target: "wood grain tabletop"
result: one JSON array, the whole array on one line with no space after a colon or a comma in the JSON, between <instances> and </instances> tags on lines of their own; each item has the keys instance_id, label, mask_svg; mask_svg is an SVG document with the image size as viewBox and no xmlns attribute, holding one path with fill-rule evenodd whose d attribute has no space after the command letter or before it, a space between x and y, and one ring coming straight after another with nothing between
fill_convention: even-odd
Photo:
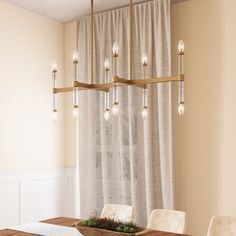
<instances>
[{"instance_id":1,"label":"wood grain tabletop","mask_svg":"<svg viewBox=\"0 0 236 236\"><path fill-rule=\"evenodd\" d=\"M80 222L82 220L72 218L60 217L58 218L56 218L43 221L41 222L55 225L57 225L71 227L72 227ZM145 231L145 233L140 233L137 235L148 236L188 236L183 234L178 234L172 233L149 230L150 231ZM34 234L26 233L13 230L5 229L7 230L0 230L0 236L37 236Z\"/></svg>"}]
</instances>

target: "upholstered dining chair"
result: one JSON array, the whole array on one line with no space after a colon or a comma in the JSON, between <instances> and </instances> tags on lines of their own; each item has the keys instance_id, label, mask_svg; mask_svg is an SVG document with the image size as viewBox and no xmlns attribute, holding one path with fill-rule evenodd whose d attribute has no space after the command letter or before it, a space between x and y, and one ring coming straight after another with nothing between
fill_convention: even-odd
<instances>
[{"instance_id":1,"label":"upholstered dining chair","mask_svg":"<svg viewBox=\"0 0 236 236\"><path fill-rule=\"evenodd\" d=\"M151 214L147 228L154 230L169 232L173 233L177 233L181 234L185 233L186 223L186 213L181 211L170 210L162 209L156 209L151 212Z\"/></svg>"},{"instance_id":2,"label":"upholstered dining chair","mask_svg":"<svg viewBox=\"0 0 236 236\"><path fill-rule=\"evenodd\" d=\"M101 214L101 218L108 218L112 219L116 221L127 222L135 222L136 218L136 212L134 208L134 207L128 205L114 204L106 204L103 209L103 210Z\"/></svg>"},{"instance_id":3,"label":"upholstered dining chair","mask_svg":"<svg viewBox=\"0 0 236 236\"><path fill-rule=\"evenodd\" d=\"M207 236L236 236L236 217L224 216L213 216L210 222L208 231Z\"/></svg>"}]
</instances>

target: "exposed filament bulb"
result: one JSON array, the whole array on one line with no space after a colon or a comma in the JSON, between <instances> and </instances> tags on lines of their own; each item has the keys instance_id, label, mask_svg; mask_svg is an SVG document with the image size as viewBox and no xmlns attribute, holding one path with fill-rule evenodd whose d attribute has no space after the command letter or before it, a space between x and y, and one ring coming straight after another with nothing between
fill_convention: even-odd
<instances>
[{"instance_id":1,"label":"exposed filament bulb","mask_svg":"<svg viewBox=\"0 0 236 236\"><path fill-rule=\"evenodd\" d=\"M110 67L110 63L108 58L106 58L104 62L104 69L105 71L109 71Z\"/></svg>"},{"instance_id":2,"label":"exposed filament bulb","mask_svg":"<svg viewBox=\"0 0 236 236\"><path fill-rule=\"evenodd\" d=\"M143 66L147 66L148 64L148 58L146 53L145 52L142 56L142 64Z\"/></svg>"},{"instance_id":3,"label":"exposed filament bulb","mask_svg":"<svg viewBox=\"0 0 236 236\"><path fill-rule=\"evenodd\" d=\"M54 109L52 115L52 120L55 121L57 120L57 111L58 110Z\"/></svg>"},{"instance_id":4,"label":"exposed filament bulb","mask_svg":"<svg viewBox=\"0 0 236 236\"><path fill-rule=\"evenodd\" d=\"M112 110L114 116L117 116L119 112L119 103L117 102L115 103L113 103Z\"/></svg>"},{"instance_id":5,"label":"exposed filament bulb","mask_svg":"<svg viewBox=\"0 0 236 236\"><path fill-rule=\"evenodd\" d=\"M185 48L184 41L182 40L180 40L178 45L178 49L179 55L183 55L185 50Z\"/></svg>"},{"instance_id":6,"label":"exposed filament bulb","mask_svg":"<svg viewBox=\"0 0 236 236\"><path fill-rule=\"evenodd\" d=\"M56 63L53 63L52 68L52 72L55 73L58 71L58 67Z\"/></svg>"},{"instance_id":7,"label":"exposed filament bulb","mask_svg":"<svg viewBox=\"0 0 236 236\"><path fill-rule=\"evenodd\" d=\"M105 109L104 113L104 117L106 121L108 121L110 117L110 110L109 109Z\"/></svg>"},{"instance_id":8,"label":"exposed filament bulb","mask_svg":"<svg viewBox=\"0 0 236 236\"><path fill-rule=\"evenodd\" d=\"M117 42L114 42L112 49L113 57L118 57L119 51L119 47Z\"/></svg>"},{"instance_id":9,"label":"exposed filament bulb","mask_svg":"<svg viewBox=\"0 0 236 236\"><path fill-rule=\"evenodd\" d=\"M73 58L73 62L74 64L78 63L79 55L78 56L78 52L76 49L73 53L72 60Z\"/></svg>"},{"instance_id":10,"label":"exposed filament bulb","mask_svg":"<svg viewBox=\"0 0 236 236\"><path fill-rule=\"evenodd\" d=\"M185 102L182 102L178 104L178 112L180 117L184 115L185 108L184 103Z\"/></svg>"},{"instance_id":11,"label":"exposed filament bulb","mask_svg":"<svg viewBox=\"0 0 236 236\"><path fill-rule=\"evenodd\" d=\"M148 107L143 107L142 110L142 116L144 120L147 118L148 114Z\"/></svg>"},{"instance_id":12,"label":"exposed filament bulb","mask_svg":"<svg viewBox=\"0 0 236 236\"><path fill-rule=\"evenodd\" d=\"M78 117L79 113L79 107L78 106L74 106L73 113L73 117L76 118Z\"/></svg>"}]
</instances>

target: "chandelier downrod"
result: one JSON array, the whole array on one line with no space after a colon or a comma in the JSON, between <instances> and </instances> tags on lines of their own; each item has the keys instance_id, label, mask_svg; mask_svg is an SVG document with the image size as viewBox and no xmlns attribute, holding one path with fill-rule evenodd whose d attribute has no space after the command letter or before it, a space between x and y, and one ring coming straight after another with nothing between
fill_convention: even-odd
<instances>
[{"instance_id":1,"label":"chandelier downrod","mask_svg":"<svg viewBox=\"0 0 236 236\"><path fill-rule=\"evenodd\" d=\"M129 8L130 12L129 11L130 19L130 71L129 76L130 78L128 79L132 80L133 78L133 4L132 0L130 0L130 8L129 6L130 10Z\"/></svg>"},{"instance_id":2,"label":"chandelier downrod","mask_svg":"<svg viewBox=\"0 0 236 236\"><path fill-rule=\"evenodd\" d=\"M90 27L90 31L91 29L90 35L90 39L91 61L91 84L95 83L94 82L94 70L93 72L94 66L94 59L93 61L94 53L94 47L93 43L94 39L94 0L91 0L91 10Z\"/></svg>"}]
</instances>

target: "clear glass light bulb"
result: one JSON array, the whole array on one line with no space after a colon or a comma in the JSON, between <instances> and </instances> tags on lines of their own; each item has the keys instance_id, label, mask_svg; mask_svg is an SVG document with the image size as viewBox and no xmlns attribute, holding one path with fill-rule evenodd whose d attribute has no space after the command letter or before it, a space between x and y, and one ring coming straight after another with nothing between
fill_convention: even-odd
<instances>
[{"instance_id":1,"label":"clear glass light bulb","mask_svg":"<svg viewBox=\"0 0 236 236\"><path fill-rule=\"evenodd\" d=\"M73 63L77 63L79 58L78 51L76 50L74 50L72 58L73 59Z\"/></svg>"},{"instance_id":2,"label":"clear glass light bulb","mask_svg":"<svg viewBox=\"0 0 236 236\"><path fill-rule=\"evenodd\" d=\"M55 121L57 120L57 111L55 109L52 114L52 120Z\"/></svg>"},{"instance_id":3,"label":"clear glass light bulb","mask_svg":"<svg viewBox=\"0 0 236 236\"><path fill-rule=\"evenodd\" d=\"M77 118L79 114L79 110L78 107L74 107L73 112L73 117L76 118Z\"/></svg>"},{"instance_id":4,"label":"clear glass light bulb","mask_svg":"<svg viewBox=\"0 0 236 236\"><path fill-rule=\"evenodd\" d=\"M183 116L184 114L185 108L184 103L179 103L178 108L178 110L179 116Z\"/></svg>"},{"instance_id":5,"label":"clear glass light bulb","mask_svg":"<svg viewBox=\"0 0 236 236\"><path fill-rule=\"evenodd\" d=\"M148 58L146 53L145 52L142 56L142 64L143 66L147 66L148 60Z\"/></svg>"},{"instance_id":6,"label":"clear glass light bulb","mask_svg":"<svg viewBox=\"0 0 236 236\"><path fill-rule=\"evenodd\" d=\"M110 117L110 110L108 109L107 108L104 112L104 117L106 121L108 121Z\"/></svg>"},{"instance_id":7,"label":"clear glass light bulb","mask_svg":"<svg viewBox=\"0 0 236 236\"><path fill-rule=\"evenodd\" d=\"M110 66L109 60L110 59L106 58L104 64L104 69L105 71L109 70Z\"/></svg>"},{"instance_id":8,"label":"clear glass light bulb","mask_svg":"<svg viewBox=\"0 0 236 236\"><path fill-rule=\"evenodd\" d=\"M53 63L52 68L52 72L57 72L58 68L58 67L56 63Z\"/></svg>"},{"instance_id":9,"label":"clear glass light bulb","mask_svg":"<svg viewBox=\"0 0 236 236\"><path fill-rule=\"evenodd\" d=\"M118 56L119 52L119 47L117 42L114 42L112 50L113 54L113 56Z\"/></svg>"},{"instance_id":10,"label":"clear glass light bulb","mask_svg":"<svg viewBox=\"0 0 236 236\"><path fill-rule=\"evenodd\" d=\"M178 46L178 48L179 54L183 54L185 49L184 41L182 40L180 40Z\"/></svg>"},{"instance_id":11,"label":"clear glass light bulb","mask_svg":"<svg viewBox=\"0 0 236 236\"><path fill-rule=\"evenodd\" d=\"M117 116L119 112L119 104L118 103L114 103L112 107L112 111L114 116Z\"/></svg>"},{"instance_id":12,"label":"clear glass light bulb","mask_svg":"<svg viewBox=\"0 0 236 236\"><path fill-rule=\"evenodd\" d=\"M144 120L147 118L148 114L148 108L147 107L143 107L142 112L142 116Z\"/></svg>"}]
</instances>

